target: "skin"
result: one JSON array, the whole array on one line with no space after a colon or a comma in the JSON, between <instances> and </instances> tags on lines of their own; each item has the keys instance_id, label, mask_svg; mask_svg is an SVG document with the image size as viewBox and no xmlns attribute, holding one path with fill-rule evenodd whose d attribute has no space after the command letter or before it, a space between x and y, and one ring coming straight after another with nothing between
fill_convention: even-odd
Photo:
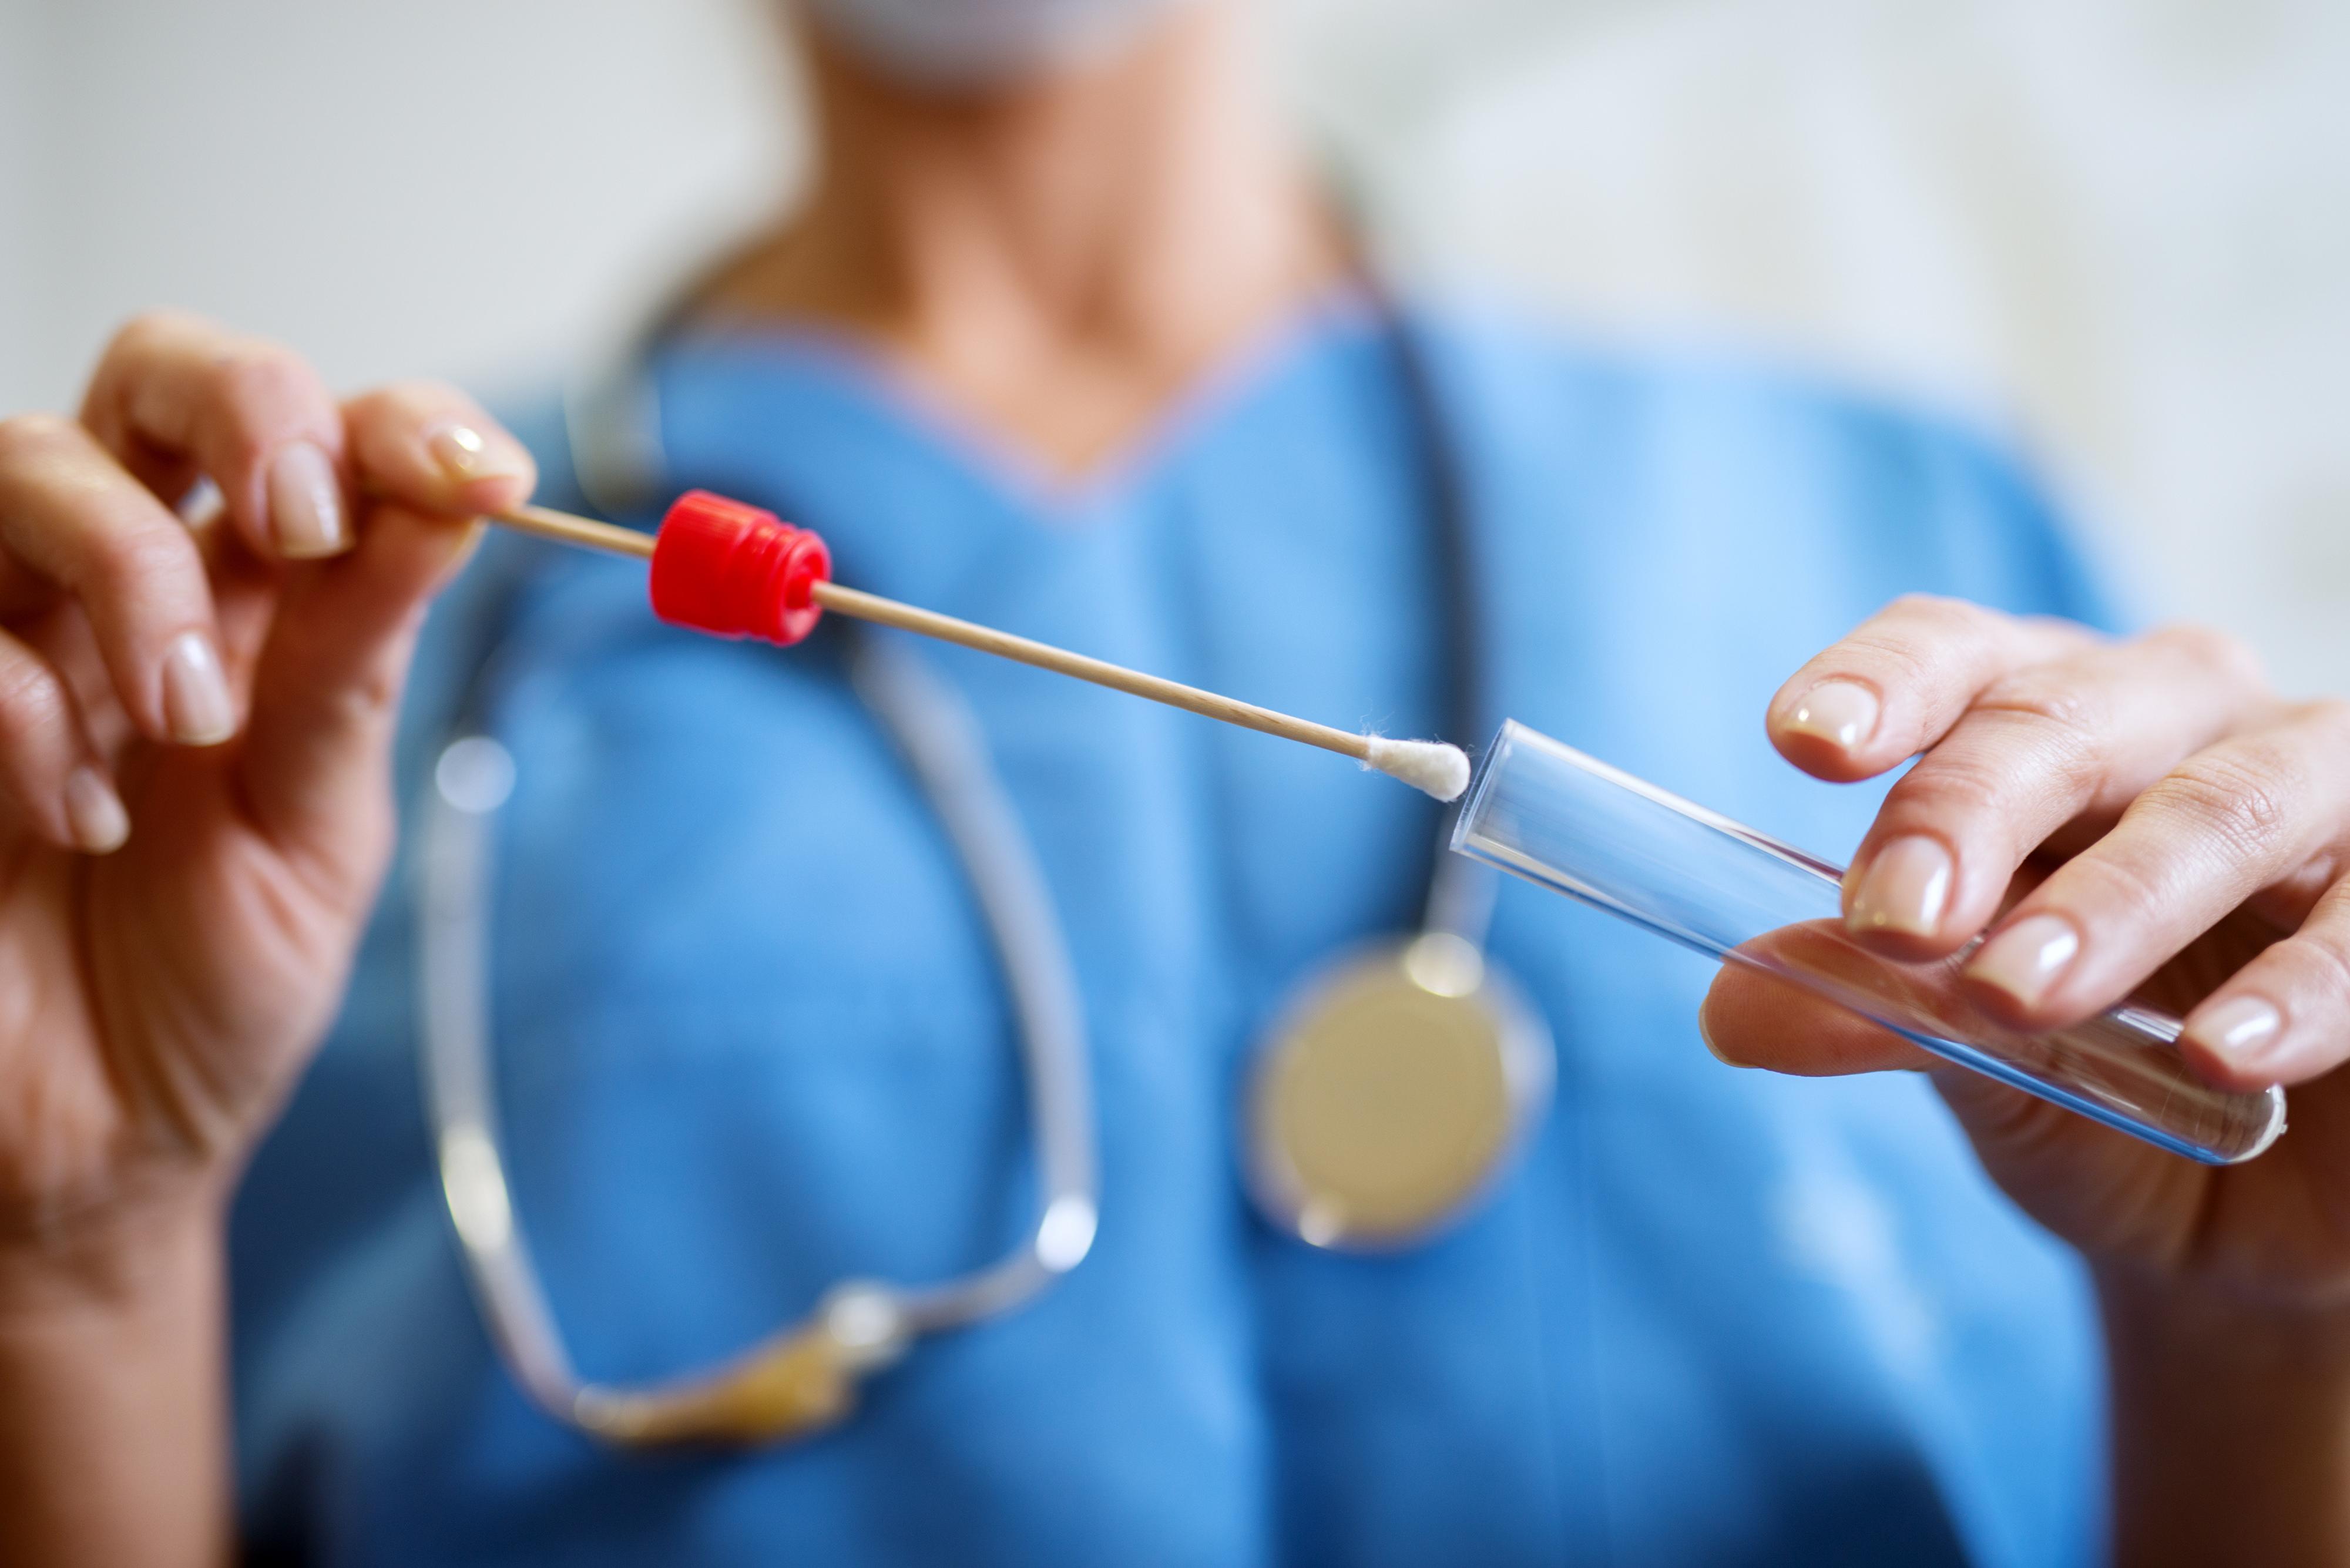
<instances>
[{"instance_id":1,"label":"skin","mask_svg":"<svg viewBox=\"0 0 2350 1568\"><path fill-rule=\"evenodd\" d=\"M523 500L536 481L527 455L458 391L401 385L339 402L293 352L180 315L134 321L104 353L79 415L0 421L0 1558L58 1568L217 1564L234 1558L224 1384L223 1212L240 1169L330 1022L393 840L388 748L419 616L473 537L466 518ZM944 99L908 94L811 39L821 141L837 150L802 215L720 269L701 301L708 318L814 320L858 336L926 393L1062 474L1079 471L1131 441L1180 388L1337 278L1342 262L1306 182L1256 95L1235 16L1213 6L1179 13L1126 58L990 94ZM231 693L227 725L196 732L169 652L192 631L215 649ZM340 548L302 524L299 447L315 450L348 527ZM87 843L93 777L120 797L129 838ZM172 512L202 475L226 498L218 524L192 532Z\"/></svg>"},{"instance_id":2,"label":"skin","mask_svg":"<svg viewBox=\"0 0 2350 1568\"><path fill-rule=\"evenodd\" d=\"M1787 760L1821 779L1862 780L1923 753L1888 794L1845 884L1847 928L1861 942L1902 960L1940 958L1989 931L1963 974L1971 1002L2004 1023L2062 1027L2135 995L2187 1015L2183 1047L2195 1072L2220 1087L2293 1086L2290 1132L2253 1163L2217 1169L2186 1161L1973 1075L1941 1066L1889 1033L1754 971L1724 969L1705 1001L1700 1023L1716 1054L1733 1064L1808 1075L1928 1069L1992 1177L2026 1211L2084 1252L2098 1282L2113 1380L2116 1556L2126 1563L2338 1563L2350 1560L2350 1502L2338 1480L2350 1464L2350 1075L2337 1070L2350 1048L2350 704L2278 701L2243 649L2215 633L2173 628L2124 643L1942 599L1899 600L1796 673L1770 706L1770 735ZM1939 919L1898 930L1871 918L1872 875L1898 841L1923 836L1942 848L1954 872ZM2077 952L2035 989L1985 961L2010 933L2053 916L2077 936ZM1881 711L1861 732L1828 733L1800 717L1829 681L1876 694ZM2224 1023L2266 1005L2275 1027L2230 1044Z\"/></svg>"},{"instance_id":3,"label":"skin","mask_svg":"<svg viewBox=\"0 0 2350 1568\"><path fill-rule=\"evenodd\" d=\"M223 1380L222 1213L241 1168L332 1017L391 845L389 740L419 614L470 544L468 518L525 496L535 478L522 451L453 389L412 384L338 401L293 353L188 317L138 320L105 353L79 415L0 421L0 1511L8 1552L45 1565L221 1563L233 1558ZM1942 1085L1996 1179L2096 1263L2114 1349L2122 1542L2130 1561L2342 1561L2346 1254L2336 1219L2345 981L2338 940L2341 710L2279 705L2232 649L2187 634L2118 647L1950 605L1903 604L1805 669L1772 708L1773 733L1792 762L1826 778L1863 778L1926 749L1861 854L1854 892L1895 836L1930 835L1955 858L1948 909L1924 934L1871 927L1868 938L1914 956L1950 950L1986 922L2062 909L2081 933L2077 963L2030 1005L1986 990L1984 1003L2024 1023L2085 1015L2163 967L2183 1000L2257 992L2282 1012L2266 1057L2201 1043L2198 1068L2230 1082L2297 1082L2294 1133L2255 1167L2211 1174L1965 1078ZM910 94L811 41L822 143L836 150L801 216L718 270L700 302L708 320L814 320L858 336L935 400L1058 474L1083 472L1136 438L1183 387L1344 273L1344 254L1256 95L1233 15L1212 5L1178 14L1118 61L961 99ZM1707 1001L1705 1029L1726 1058L1801 1073L1915 1066L1869 1031L1733 974ZM1882 715L1846 743L1800 715L1831 677L1873 692ZM216 649L228 702L214 715L186 677L187 633ZM201 475L219 487L225 514L192 530L171 511ZM2030 856L2059 868L2004 917L2010 878Z\"/></svg>"},{"instance_id":4,"label":"skin","mask_svg":"<svg viewBox=\"0 0 2350 1568\"><path fill-rule=\"evenodd\" d=\"M789 224L720 267L701 296L702 321L816 320L849 331L927 398L1057 477L1077 476L1117 456L1151 427L1173 400L1256 336L1347 275L1349 257L1257 78L1255 57L1238 7L1202 5L1176 12L1136 52L1095 68L1006 91L955 97L910 89L864 68L818 35L807 36L827 159L806 203Z\"/></svg>"},{"instance_id":5,"label":"skin","mask_svg":"<svg viewBox=\"0 0 2350 1568\"><path fill-rule=\"evenodd\" d=\"M25 417L0 425L0 1508L11 1551L41 1564L213 1563L228 1555L221 1338L223 1210L239 1167L329 1020L392 841L393 811L385 763L400 689L423 603L464 556L473 512L517 501L534 482L528 458L452 389L408 385L338 404L290 353L182 317L155 315L128 327L105 356L79 420ZM276 544L266 474L290 443L313 442L335 466L357 543L331 558L289 562ZM189 703L172 701L166 649L192 633L216 649L231 701L229 733L191 730ZM128 807L128 841L90 854L64 805L68 775L94 768ZM167 507L202 471L227 498L229 515L193 532ZM452 473L428 443L460 429L481 433L475 471Z\"/></svg>"}]
</instances>

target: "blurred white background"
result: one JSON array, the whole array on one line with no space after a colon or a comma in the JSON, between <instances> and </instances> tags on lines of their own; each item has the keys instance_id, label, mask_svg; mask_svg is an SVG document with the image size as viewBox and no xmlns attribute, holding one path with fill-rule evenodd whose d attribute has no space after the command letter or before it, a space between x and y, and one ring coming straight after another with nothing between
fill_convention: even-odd
<instances>
[{"instance_id":1,"label":"blurred white background","mask_svg":"<svg viewBox=\"0 0 2350 1568\"><path fill-rule=\"evenodd\" d=\"M1726 340L2001 424L2028 445L2150 607L2227 624L2262 647L2290 690L2350 689L2350 6L2334 0L1271 0L1284 77L1318 141L1354 168L1405 254L1501 282L1562 322L1614 337ZM341 384L425 371L510 387L579 356L672 266L785 200L802 153L764 0L0 0L0 409L64 405L112 324L144 303L175 301L295 342Z\"/></svg>"}]
</instances>

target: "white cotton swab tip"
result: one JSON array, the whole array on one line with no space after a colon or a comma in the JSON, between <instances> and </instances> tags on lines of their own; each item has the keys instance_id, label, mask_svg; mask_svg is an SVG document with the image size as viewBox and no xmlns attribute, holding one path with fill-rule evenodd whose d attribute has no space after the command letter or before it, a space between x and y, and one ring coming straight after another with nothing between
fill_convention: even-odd
<instances>
[{"instance_id":1,"label":"white cotton swab tip","mask_svg":"<svg viewBox=\"0 0 2350 1568\"><path fill-rule=\"evenodd\" d=\"M1441 802L1451 802L1466 790L1472 775L1469 760L1461 749L1449 743L1367 736L1368 751L1363 761L1366 769L1379 771L1406 783Z\"/></svg>"}]
</instances>

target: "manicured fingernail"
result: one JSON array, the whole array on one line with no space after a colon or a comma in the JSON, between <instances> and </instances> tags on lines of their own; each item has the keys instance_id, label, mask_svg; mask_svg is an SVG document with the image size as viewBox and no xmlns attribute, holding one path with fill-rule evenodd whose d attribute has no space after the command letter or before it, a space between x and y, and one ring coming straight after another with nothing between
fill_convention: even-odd
<instances>
[{"instance_id":1,"label":"manicured fingernail","mask_svg":"<svg viewBox=\"0 0 2350 1568\"><path fill-rule=\"evenodd\" d=\"M1784 728L1822 739L1848 750L1865 742L1875 731L1881 707L1875 692L1850 681L1831 680L1815 687L1800 699L1786 721Z\"/></svg>"},{"instance_id":2,"label":"manicured fingernail","mask_svg":"<svg viewBox=\"0 0 2350 1568\"><path fill-rule=\"evenodd\" d=\"M1895 839L1878 851L1856 889L1846 924L1852 932L1893 931L1922 937L1934 936L1948 901L1953 875L1952 858L1939 842L1920 835Z\"/></svg>"},{"instance_id":3,"label":"manicured fingernail","mask_svg":"<svg viewBox=\"0 0 2350 1568\"><path fill-rule=\"evenodd\" d=\"M106 775L94 766L85 764L75 769L68 776L64 786L63 802L68 822L77 844L88 854L107 854L120 846L130 835L130 821L124 805Z\"/></svg>"},{"instance_id":4,"label":"manicured fingernail","mask_svg":"<svg viewBox=\"0 0 2350 1568\"><path fill-rule=\"evenodd\" d=\"M2213 1053L2247 1064L2260 1061L2275 1043L2281 1032L2282 1017L2278 1008L2259 997L2235 997L2197 1015L2184 1032Z\"/></svg>"},{"instance_id":5,"label":"manicured fingernail","mask_svg":"<svg viewBox=\"0 0 2350 1568\"><path fill-rule=\"evenodd\" d=\"M172 737L182 744L196 746L213 745L227 739L234 730L234 710L221 661L209 639L202 632L189 631L172 643L165 659L163 685L166 722Z\"/></svg>"},{"instance_id":6,"label":"manicured fingernail","mask_svg":"<svg viewBox=\"0 0 2350 1568\"><path fill-rule=\"evenodd\" d=\"M351 545L351 533L335 466L324 450L305 441L281 448L270 464L268 489L271 527L278 551L285 557L298 561L338 555Z\"/></svg>"},{"instance_id":7,"label":"manicured fingernail","mask_svg":"<svg viewBox=\"0 0 2350 1568\"><path fill-rule=\"evenodd\" d=\"M437 426L426 435L426 446L449 481L459 483L494 478L516 477L528 472L522 454L506 442L493 442L475 429L461 423L449 423Z\"/></svg>"},{"instance_id":8,"label":"manicured fingernail","mask_svg":"<svg viewBox=\"0 0 2350 1568\"><path fill-rule=\"evenodd\" d=\"M2007 992L2025 1008L2036 1004L2077 954L2081 940L2070 921L2052 913L2030 917L1988 940L1964 969L1967 976Z\"/></svg>"}]
</instances>

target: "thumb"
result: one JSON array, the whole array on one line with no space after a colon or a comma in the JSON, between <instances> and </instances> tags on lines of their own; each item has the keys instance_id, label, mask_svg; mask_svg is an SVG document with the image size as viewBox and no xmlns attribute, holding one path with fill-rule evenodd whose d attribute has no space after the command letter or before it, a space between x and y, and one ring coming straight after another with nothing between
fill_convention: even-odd
<instances>
[{"instance_id":1,"label":"thumb","mask_svg":"<svg viewBox=\"0 0 2350 1568\"><path fill-rule=\"evenodd\" d=\"M380 498L363 518L356 546L344 556L296 571L289 579L255 672L252 716L241 760L244 799L258 826L284 853L314 857L326 887L364 899L389 846L392 817L388 766L400 693L425 603L462 566L481 529L467 518L522 501L533 487L536 471L526 452L460 391L443 385L407 381L371 391L345 405L344 414L360 492Z\"/></svg>"},{"instance_id":2,"label":"thumb","mask_svg":"<svg viewBox=\"0 0 2350 1568\"><path fill-rule=\"evenodd\" d=\"M254 673L251 715L237 763L243 796L256 826L283 854L309 860L353 898L367 898L390 836L389 758L404 681L425 607L432 595L462 568L484 524L384 503L363 520L356 547L344 556L300 571L288 581Z\"/></svg>"},{"instance_id":3,"label":"thumb","mask_svg":"<svg viewBox=\"0 0 2350 1568\"><path fill-rule=\"evenodd\" d=\"M1827 1076L1924 1067L1934 1059L1899 1035L1788 979L1750 964L1732 961L1717 972L1698 1014L1700 1033L1714 1054L1728 1064L1802 1076Z\"/></svg>"},{"instance_id":4,"label":"thumb","mask_svg":"<svg viewBox=\"0 0 2350 1568\"><path fill-rule=\"evenodd\" d=\"M1924 1068L1971 1143L1986 1173L2036 1221L2095 1255L2174 1256L2178 1242L2165 1228L2178 1213L2196 1210L2177 1193L2180 1185L2200 1179L2202 1168L1971 1070L1939 1061L1896 1034L1783 977L1734 962L1718 974L1700 1012L1700 1029L1715 1054L1729 1064L1802 1075L1834 1075L1901 1068Z\"/></svg>"}]
</instances>

